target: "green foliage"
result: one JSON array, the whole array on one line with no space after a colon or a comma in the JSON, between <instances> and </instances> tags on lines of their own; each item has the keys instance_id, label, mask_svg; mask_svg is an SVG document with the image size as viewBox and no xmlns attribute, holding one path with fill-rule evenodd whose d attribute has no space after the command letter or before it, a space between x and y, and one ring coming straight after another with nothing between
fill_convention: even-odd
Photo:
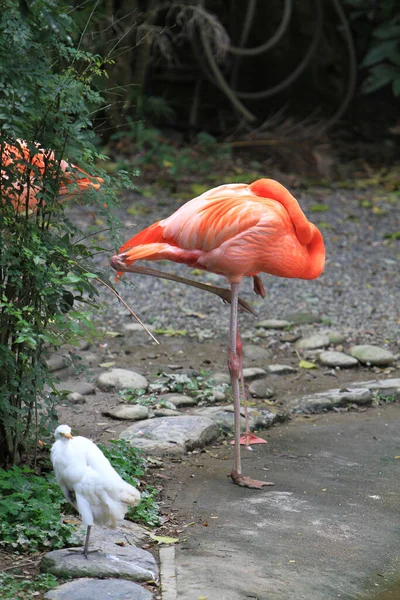
<instances>
[{"instance_id":1,"label":"green foliage","mask_svg":"<svg viewBox=\"0 0 400 600\"><path fill-rule=\"evenodd\" d=\"M55 588L58 584L58 580L54 575L47 573L38 575L34 578L30 579L28 576L24 577L20 576L16 577L15 574L7 573L0 573L0 585L2 596L1 595L2 600L33 600L38 597L39 594Z\"/></svg>"},{"instance_id":2,"label":"green foliage","mask_svg":"<svg viewBox=\"0 0 400 600\"><path fill-rule=\"evenodd\" d=\"M138 449L134 447L125 440L111 440L111 446L97 444L120 476L126 481L136 487L138 486L139 480L144 474L147 466L147 462L143 453ZM139 505L133 508L130 508L125 517L136 522L140 522L149 526L155 526L160 524L159 507L155 499L158 493L154 488L148 485L144 491L141 490L141 499Z\"/></svg>"},{"instance_id":3,"label":"green foliage","mask_svg":"<svg viewBox=\"0 0 400 600\"><path fill-rule=\"evenodd\" d=\"M357 34L356 40L359 44L368 47L360 67L368 68L368 74L362 85L362 92L371 93L388 85L392 87L392 92L395 97L400 96L400 17L397 0L385 0L381 3L377 3L373 0L346 0L353 8L351 15Z\"/></svg>"},{"instance_id":4,"label":"green foliage","mask_svg":"<svg viewBox=\"0 0 400 600\"><path fill-rule=\"evenodd\" d=\"M58 486L52 477L39 476L27 467L21 468L15 466L7 471L0 469L0 547L6 550L19 553L62 548L68 545L76 545L78 541L75 534L75 528L70 524L61 523L60 515L65 509L67 504Z\"/></svg>"},{"instance_id":5,"label":"green foliage","mask_svg":"<svg viewBox=\"0 0 400 600\"><path fill-rule=\"evenodd\" d=\"M191 377L185 374L167 373L162 374L156 381L149 386L151 391L159 394L164 393L187 393L195 398L198 402L205 403L213 400L216 392L225 392L228 386L227 384L220 384L216 385L213 380L209 378L209 374L203 372L198 375Z\"/></svg>"},{"instance_id":6,"label":"green foliage","mask_svg":"<svg viewBox=\"0 0 400 600\"><path fill-rule=\"evenodd\" d=\"M361 66L369 68L369 74L363 84L363 92L368 93L373 92L387 85L391 85L394 97L400 96L400 13L392 19L376 28L373 33L374 41L363 61Z\"/></svg>"},{"instance_id":7,"label":"green foliage","mask_svg":"<svg viewBox=\"0 0 400 600\"><path fill-rule=\"evenodd\" d=\"M231 156L231 147L227 144L220 145L214 137L204 132L199 133L190 144L177 143L167 137L158 129L151 125L151 119L148 123L143 117L135 120L128 117L129 128L114 135L112 139L125 140L134 144L136 153L134 164L141 168L149 179L153 172L159 181L161 175L173 182L182 178L198 177L200 175L206 176L212 172L216 161L229 163ZM146 97L147 112L151 115L155 104L147 101L152 99Z\"/></svg>"},{"instance_id":8,"label":"green foliage","mask_svg":"<svg viewBox=\"0 0 400 600\"><path fill-rule=\"evenodd\" d=\"M13 0L3 0L0 21L0 152L1 165L0 206L0 384L0 466L22 462L28 450L36 447L38 438L51 417L54 398L42 393L46 383L51 384L44 358L47 348L58 348L65 342L75 343L92 330L94 334L92 311L96 308L97 282L106 277L93 268L93 256L104 250L93 236L96 227L89 225L83 233L67 218L65 202L60 194L68 192L69 197L81 191L82 178L89 182L81 203L90 203L90 210L110 228L109 238L116 240L116 222L112 215L118 201L116 191L131 184L126 172L112 178L97 164L105 158L95 149L92 119L104 102L94 83L103 74L103 58L73 47L71 40L73 22L56 1L48 0L19 4ZM85 173L63 162L65 158L81 165ZM103 180L98 192L89 184L99 177Z\"/></svg>"}]
</instances>

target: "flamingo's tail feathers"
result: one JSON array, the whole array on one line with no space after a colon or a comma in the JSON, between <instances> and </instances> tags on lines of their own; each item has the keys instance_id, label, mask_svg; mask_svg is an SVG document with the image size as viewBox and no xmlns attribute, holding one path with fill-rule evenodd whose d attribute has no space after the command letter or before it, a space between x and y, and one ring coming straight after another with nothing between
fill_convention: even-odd
<instances>
[{"instance_id":1,"label":"flamingo's tail feathers","mask_svg":"<svg viewBox=\"0 0 400 600\"><path fill-rule=\"evenodd\" d=\"M124 262L127 264L131 264L138 260L147 260L154 261L159 260L166 259L170 258L172 247L165 243L152 243L138 246L124 252Z\"/></svg>"},{"instance_id":2,"label":"flamingo's tail feathers","mask_svg":"<svg viewBox=\"0 0 400 600\"><path fill-rule=\"evenodd\" d=\"M287 211L294 225L299 242L303 245L308 245L312 240L314 233L310 223L304 214L298 202L286 188L277 181L270 179L259 179L250 185L250 190L259 197L269 198L277 201L281 203Z\"/></svg>"},{"instance_id":3,"label":"flamingo's tail feathers","mask_svg":"<svg viewBox=\"0 0 400 600\"><path fill-rule=\"evenodd\" d=\"M143 245L163 242L163 228L159 224L159 222L157 222L142 231L137 234L125 243L119 250L119 254L128 253L127 251L133 249L139 245ZM138 257L134 259L136 261Z\"/></svg>"}]
</instances>

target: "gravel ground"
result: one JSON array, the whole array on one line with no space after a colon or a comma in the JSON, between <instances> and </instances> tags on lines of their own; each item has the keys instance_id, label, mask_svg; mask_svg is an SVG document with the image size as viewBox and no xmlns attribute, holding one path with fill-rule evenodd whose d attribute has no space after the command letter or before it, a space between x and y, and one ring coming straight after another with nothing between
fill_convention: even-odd
<instances>
[{"instance_id":1,"label":"gravel ground","mask_svg":"<svg viewBox=\"0 0 400 600\"><path fill-rule=\"evenodd\" d=\"M400 310L399 291L400 240L385 240L385 234L399 232L400 218L398 207L382 189L364 190L318 188L293 191L309 219L317 225L321 223L326 246L327 256L325 273L315 281L290 280L262 275L268 298L261 300L253 294L251 279L243 282L242 297L251 302L258 312L260 319L285 317L290 313L304 311L319 315L325 324L351 332L356 340L373 343L387 343L395 351L400 335L399 328ZM134 285L119 285L119 290L125 300L143 321L159 328L186 329L189 335L209 337L225 335L228 329L228 309L217 297L186 286L134 274L126 274L123 278ZM133 193L127 196L119 216L126 226L122 234L124 241L156 220L167 217L182 204L177 199L167 198L161 191L157 197L147 198ZM110 293L101 288L100 292L105 308L104 319L108 326L117 326L121 321L130 321L130 316ZM186 266L164 261L152 266L189 277L195 277ZM250 336L258 319L244 313L241 317L241 329ZM225 278L205 272L197 279L225 285ZM81 208L77 208L75 216L88 222L91 217ZM131 217L125 210L133 204L142 215ZM103 255L98 258L102 265L107 267L109 256ZM315 205L327 205L329 210L317 211Z\"/></svg>"}]
</instances>

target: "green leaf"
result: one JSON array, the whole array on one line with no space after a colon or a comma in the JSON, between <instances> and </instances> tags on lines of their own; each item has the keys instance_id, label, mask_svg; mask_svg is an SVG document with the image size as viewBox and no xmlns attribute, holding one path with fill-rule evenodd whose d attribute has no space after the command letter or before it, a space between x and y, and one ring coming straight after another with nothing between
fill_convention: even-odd
<instances>
[{"instance_id":1,"label":"green leaf","mask_svg":"<svg viewBox=\"0 0 400 600\"><path fill-rule=\"evenodd\" d=\"M310 211L313 212L324 212L329 211L329 205L325 204L314 204L310 206Z\"/></svg>"},{"instance_id":2,"label":"green leaf","mask_svg":"<svg viewBox=\"0 0 400 600\"><path fill-rule=\"evenodd\" d=\"M318 367L315 363L308 361L304 360L300 360L298 366L303 369L317 369Z\"/></svg>"},{"instance_id":3,"label":"green leaf","mask_svg":"<svg viewBox=\"0 0 400 600\"><path fill-rule=\"evenodd\" d=\"M366 67L371 66L386 59L392 55L397 49L398 42L395 39L390 41L383 42L371 48L366 55L361 63L361 67Z\"/></svg>"}]
</instances>

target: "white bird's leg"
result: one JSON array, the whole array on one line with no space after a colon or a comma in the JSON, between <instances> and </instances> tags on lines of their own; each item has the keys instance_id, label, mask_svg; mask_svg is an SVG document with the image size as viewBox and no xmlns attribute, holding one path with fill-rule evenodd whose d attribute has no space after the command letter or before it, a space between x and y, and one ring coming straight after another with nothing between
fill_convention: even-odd
<instances>
[{"instance_id":1,"label":"white bird's leg","mask_svg":"<svg viewBox=\"0 0 400 600\"><path fill-rule=\"evenodd\" d=\"M89 544L91 529L91 525L88 525L87 528L84 547L82 552L80 548L74 549L70 549L69 554L74 554L78 553L83 555L87 560L88 558L88 554L91 553L99 552L100 550L99 549L95 549L89 550Z\"/></svg>"},{"instance_id":2,"label":"white bird's leg","mask_svg":"<svg viewBox=\"0 0 400 600\"><path fill-rule=\"evenodd\" d=\"M243 476L241 468L240 441L240 403L239 376L241 372L241 364L239 355L237 350L238 330L238 305L239 283L231 283L231 290L232 292L231 305L229 343L228 364L231 380L234 404L234 439L235 443L234 454L234 463L231 475L233 482L240 486L259 489L266 485L274 485L269 482L259 481Z\"/></svg>"},{"instance_id":3,"label":"white bird's leg","mask_svg":"<svg viewBox=\"0 0 400 600\"><path fill-rule=\"evenodd\" d=\"M86 558L87 560L88 556L88 551L91 528L91 525L87 525L87 530L83 554Z\"/></svg>"}]
</instances>

